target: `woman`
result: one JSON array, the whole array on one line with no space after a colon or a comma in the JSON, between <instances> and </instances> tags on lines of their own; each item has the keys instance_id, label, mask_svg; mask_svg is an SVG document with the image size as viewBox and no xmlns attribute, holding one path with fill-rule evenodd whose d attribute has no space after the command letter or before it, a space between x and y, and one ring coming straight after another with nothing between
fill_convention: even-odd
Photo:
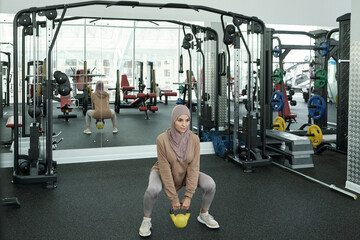
<instances>
[{"instance_id":1,"label":"woman","mask_svg":"<svg viewBox=\"0 0 360 240\"><path fill-rule=\"evenodd\" d=\"M172 112L171 126L168 130L157 137L157 148L158 160L152 168L150 173L148 186L144 196L144 217L141 225L139 231L140 236L145 237L151 235L151 218L152 210L157 200L158 195L163 187L166 194L174 210L183 209L189 209L193 195L198 185L202 190L202 201L200 213L197 220L210 228L219 228L219 224L214 219L208 212L215 194L215 183L211 177L203 173L199 172L200 158L200 141L197 135L196 135L189 130L190 120L190 113L187 107L183 105L177 105ZM185 196L180 203L177 191L184 186L186 186Z\"/></svg>"},{"instance_id":2,"label":"woman","mask_svg":"<svg viewBox=\"0 0 360 240\"><path fill-rule=\"evenodd\" d=\"M105 119L111 118L112 123L113 127L113 131L112 131L114 134L118 132L118 130L116 126L116 116L114 110L110 109L109 106L109 95L108 93L104 91L104 84L103 82L99 80L96 84L96 89L95 91L92 95L91 93L92 110L88 110L86 113L86 121L87 127L83 132L86 134L91 134L90 126L91 118L91 117L95 119L96 119L97 123L98 121L102 121Z\"/></svg>"}]
</instances>

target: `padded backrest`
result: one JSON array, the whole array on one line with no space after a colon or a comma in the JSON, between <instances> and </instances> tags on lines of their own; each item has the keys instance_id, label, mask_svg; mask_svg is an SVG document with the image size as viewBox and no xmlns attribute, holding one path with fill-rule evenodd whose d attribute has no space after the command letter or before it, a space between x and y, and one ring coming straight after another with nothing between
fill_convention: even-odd
<instances>
[{"instance_id":1,"label":"padded backrest","mask_svg":"<svg viewBox=\"0 0 360 240\"><path fill-rule=\"evenodd\" d=\"M122 75L121 76L121 87L128 86L129 86L129 82L128 81L127 76L128 75L124 74Z\"/></svg>"},{"instance_id":2,"label":"padded backrest","mask_svg":"<svg viewBox=\"0 0 360 240\"><path fill-rule=\"evenodd\" d=\"M77 88L79 91L83 91L84 87L84 84L85 80L84 82L85 76L84 78L85 73L84 75L84 70L82 69L78 69L80 70L76 70L76 75L80 75L81 76L76 76L76 84ZM91 77L88 77L88 82L91 82L92 81ZM87 73L88 74L90 74L90 70L88 68Z\"/></svg>"},{"instance_id":3,"label":"padded backrest","mask_svg":"<svg viewBox=\"0 0 360 240\"><path fill-rule=\"evenodd\" d=\"M285 101L284 106L284 112L285 118L287 118L291 115L290 108L287 95L286 89L284 81L282 82L283 86L283 92ZM280 84L275 84L275 90L280 91L281 91L281 87ZM279 111L278 114L280 116L282 115L282 111Z\"/></svg>"},{"instance_id":4,"label":"padded backrest","mask_svg":"<svg viewBox=\"0 0 360 240\"><path fill-rule=\"evenodd\" d=\"M72 106L71 95L70 93L69 95L65 96L60 96L60 106L63 107L66 105L71 106Z\"/></svg>"}]
</instances>

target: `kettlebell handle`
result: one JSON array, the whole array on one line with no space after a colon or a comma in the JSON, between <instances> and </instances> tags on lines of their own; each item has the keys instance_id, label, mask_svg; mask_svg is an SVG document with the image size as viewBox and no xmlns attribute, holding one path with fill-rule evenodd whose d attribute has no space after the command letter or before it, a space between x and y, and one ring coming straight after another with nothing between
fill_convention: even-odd
<instances>
[{"instance_id":1,"label":"kettlebell handle","mask_svg":"<svg viewBox=\"0 0 360 240\"><path fill-rule=\"evenodd\" d=\"M170 214L174 214L174 211L172 207L170 209ZM190 212L189 208L187 211L186 209L186 213L190 213ZM179 210L181 210L180 208Z\"/></svg>"}]
</instances>

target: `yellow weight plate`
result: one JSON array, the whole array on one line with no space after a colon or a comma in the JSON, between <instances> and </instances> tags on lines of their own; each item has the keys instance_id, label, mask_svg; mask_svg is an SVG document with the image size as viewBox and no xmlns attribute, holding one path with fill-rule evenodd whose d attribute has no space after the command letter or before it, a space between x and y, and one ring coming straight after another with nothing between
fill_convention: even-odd
<instances>
[{"instance_id":1,"label":"yellow weight plate","mask_svg":"<svg viewBox=\"0 0 360 240\"><path fill-rule=\"evenodd\" d=\"M322 132L319 126L315 125L311 125L308 130L307 133L308 138L311 140L312 144L314 147L320 145L322 141L323 137L323 136Z\"/></svg>"},{"instance_id":2,"label":"yellow weight plate","mask_svg":"<svg viewBox=\"0 0 360 240\"><path fill-rule=\"evenodd\" d=\"M273 124L274 125L273 129L285 132L286 128L286 124L284 119L281 117L279 116L275 118Z\"/></svg>"}]
</instances>

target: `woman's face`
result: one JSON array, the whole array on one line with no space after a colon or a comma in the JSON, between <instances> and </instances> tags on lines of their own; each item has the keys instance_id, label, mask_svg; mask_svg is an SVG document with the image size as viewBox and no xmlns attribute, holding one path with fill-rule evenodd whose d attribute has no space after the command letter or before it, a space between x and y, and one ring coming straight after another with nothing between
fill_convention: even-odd
<instances>
[{"instance_id":1,"label":"woman's face","mask_svg":"<svg viewBox=\"0 0 360 240\"><path fill-rule=\"evenodd\" d=\"M190 123L190 118L185 114L180 116L179 116L175 122L175 127L178 132L183 133L187 131L189 127Z\"/></svg>"}]
</instances>

